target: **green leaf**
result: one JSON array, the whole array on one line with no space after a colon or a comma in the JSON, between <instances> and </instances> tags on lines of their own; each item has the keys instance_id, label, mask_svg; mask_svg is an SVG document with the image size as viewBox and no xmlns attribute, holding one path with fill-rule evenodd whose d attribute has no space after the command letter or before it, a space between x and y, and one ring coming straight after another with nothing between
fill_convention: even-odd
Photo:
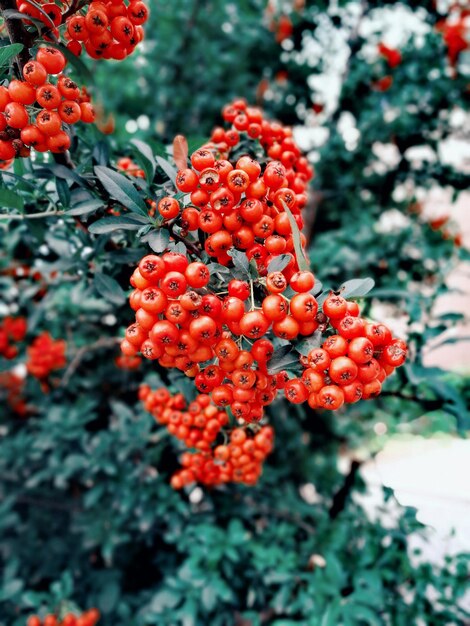
<instances>
[{"instance_id":1,"label":"green leaf","mask_svg":"<svg viewBox=\"0 0 470 626\"><path fill-rule=\"evenodd\" d=\"M167 229L162 228L158 230L153 230L143 237L141 241L148 243L151 248L154 252L160 253L166 250L168 246L170 238L170 235Z\"/></svg>"},{"instance_id":2,"label":"green leaf","mask_svg":"<svg viewBox=\"0 0 470 626\"><path fill-rule=\"evenodd\" d=\"M53 163L46 165L42 168L35 169L34 174L39 177L49 178L51 172L58 178L69 180L75 182L82 187L87 185L87 181L82 177L75 171L61 164Z\"/></svg>"},{"instance_id":3,"label":"green leaf","mask_svg":"<svg viewBox=\"0 0 470 626\"><path fill-rule=\"evenodd\" d=\"M269 264L267 269L268 273L279 271L282 271L287 266L291 259L291 255L287 254L281 254L273 259Z\"/></svg>"},{"instance_id":4,"label":"green leaf","mask_svg":"<svg viewBox=\"0 0 470 626\"><path fill-rule=\"evenodd\" d=\"M75 216L83 215L92 213L99 209L103 207L103 201L96 199L92 199L82 202L78 203L72 208L66 211L67 214Z\"/></svg>"},{"instance_id":5,"label":"green leaf","mask_svg":"<svg viewBox=\"0 0 470 626\"><path fill-rule=\"evenodd\" d=\"M11 44L0 48L0 68L7 66L12 58L19 54L24 48L23 44L15 43L17 44Z\"/></svg>"},{"instance_id":6,"label":"green leaf","mask_svg":"<svg viewBox=\"0 0 470 626\"><path fill-rule=\"evenodd\" d=\"M249 268L249 262L248 258L244 252L239 251L234 248L227 253L232 259L235 269L243 275L249 278L250 277Z\"/></svg>"},{"instance_id":7,"label":"green leaf","mask_svg":"<svg viewBox=\"0 0 470 626\"><path fill-rule=\"evenodd\" d=\"M161 590L154 595L150 603L150 609L158 613L163 613L167 609L172 609L176 607L180 602L182 598L180 594L175 591L169 590Z\"/></svg>"},{"instance_id":8,"label":"green leaf","mask_svg":"<svg viewBox=\"0 0 470 626\"><path fill-rule=\"evenodd\" d=\"M147 220L139 220L137 216L110 216L96 221L88 227L89 232L93 234L104 234L112 232L116 230L139 230L145 222Z\"/></svg>"},{"instance_id":9,"label":"green leaf","mask_svg":"<svg viewBox=\"0 0 470 626\"><path fill-rule=\"evenodd\" d=\"M275 351L268 363L268 373L271 375L287 369L291 369L299 366L299 359L298 354L290 344L286 346L283 346Z\"/></svg>"},{"instance_id":10,"label":"green leaf","mask_svg":"<svg viewBox=\"0 0 470 626\"><path fill-rule=\"evenodd\" d=\"M309 261L305 255L301 242L300 235L300 231L298 227L297 223L292 213L286 203L282 199L281 201L284 209L288 217L292 232L295 254L299 268L300 270L304 270L309 271L310 267Z\"/></svg>"},{"instance_id":11,"label":"green leaf","mask_svg":"<svg viewBox=\"0 0 470 626\"><path fill-rule=\"evenodd\" d=\"M376 282L371 278L365 278L363 279L354 279L347 281L341 285L339 289L342 297L347 298L356 298L363 297L369 293L373 288Z\"/></svg>"},{"instance_id":12,"label":"green leaf","mask_svg":"<svg viewBox=\"0 0 470 626\"><path fill-rule=\"evenodd\" d=\"M321 346L323 337L321 332L317 330L313 334L313 335L301 340L295 344L295 348L301 355L307 356L310 351Z\"/></svg>"},{"instance_id":13,"label":"green leaf","mask_svg":"<svg viewBox=\"0 0 470 626\"><path fill-rule=\"evenodd\" d=\"M136 157L140 162L146 174L146 179L149 184L152 182L154 177L156 168L156 164L155 157L151 148L148 144L138 139L132 139L131 144L136 148L137 152Z\"/></svg>"},{"instance_id":14,"label":"green leaf","mask_svg":"<svg viewBox=\"0 0 470 626\"><path fill-rule=\"evenodd\" d=\"M20 211L24 210L24 199L20 196L14 192L8 189L0 189L0 206L6 208L4 207L14 208Z\"/></svg>"},{"instance_id":15,"label":"green leaf","mask_svg":"<svg viewBox=\"0 0 470 626\"><path fill-rule=\"evenodd\" d=\"M119 599L121 590L119 584L115 581L108 581L102 588L99 594L98 599L98 607L104 614L111 613L115 607Z\"/></svg>"},{"instance_id":16,"label":"green leaf","mask_svg":"<svg viewBox=\"0 0 470 626\"><path fill-rule=\"evenodd\" d=\"M148 215L148 208L140 195L132 183L123 175L118 173L111 169L104 166L95 166L94 171L99 180L110 196L122 204L126 208L133 212L143 215Z\"/></svg>"},{"instance_id":17,"label":"green leaf","mask_svg":"<svg viewBox=\"0 0 470 626\"><path fill-rule=\"evenodd\" d=\"M156 160L161 169L162 169L169 178L174 185L176 181L177 170L172 166L170 162L160 156L156 156Z\"/></svg>"},{"instance_id":18,"label":"green leaf","mask_svg":"<svg viewBox=\"0 0 470 626\"><path fill-rule=\"evenodd\" d=\"M114 278L101 273L96 273L94 279L94 285L96 290L100 295L113 304L120 305L126 301L126 294Z\"/></svg>"}]
</instances>

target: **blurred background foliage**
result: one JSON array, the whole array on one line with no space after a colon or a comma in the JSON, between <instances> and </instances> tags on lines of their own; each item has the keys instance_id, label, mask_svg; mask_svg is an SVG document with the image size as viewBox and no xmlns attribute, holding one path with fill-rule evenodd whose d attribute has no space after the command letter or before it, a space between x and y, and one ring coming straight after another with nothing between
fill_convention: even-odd
<instances>
[{"instance_id":1,"label":"blurred background foliage","mask_svg":"<svg viewBox=\"0 0 470 626\"><path fill-rule=\"evenodd\" d=\"M53 163L19 162L2 175L4 189L23 198L17 206L3 194L6 214L0 220L1 253L0 262L1 315L20 314L28 317L28 342L43 329L68 341L69 367L52 381L48 394L29 376L22 391L29 410L19 416L7 402L8 389L1 390L0 487L0 626L23 626L29 611L98 606L104 626L184 625L242 626L435 625L467 624L470 616L458 603L468 584L468 558L463 554L435 568L407 550L410 537L428 532L416 521L414 510L400 508L388 488L378 517L370 520L356 498L361 491L359 447L373 455L384 442L373 427L382 423L388 432L463 433L469 426L468 380L422 362L428 341L446 341L447 332L464 320L460 313L434 314L436 300L448 291L446 277L459 261L469 258L455 223L426 213L426 194L437 187L448 191L449 203L469 184L469 173L443 149L447 140L464 136L464 112L468 102L468 51L449 58L454 39L443 36L443 22L459 12L436 2L293 2L180 0L171 3L155 0L142 51L120 64L89 64L104 117L114 115L115 133L106 137L91 128L79 136L72 153L78 171L70 173ZM95 238L85 228L96 207L83 211L84 203L97 200L86 186L93 163L114 164L121 155L143 161L141 139L161 155L176 133L185 133L192 147L204 142L220 119L220 107L236 95L248 98L285 123L296 124L296 134L317 169L307 221L312 265L320 281L332 288L353 277L373 276L377 287L363 304L370 316L388 320L411 344L413 360L388 382L383 396L327 415L278 403L269 415L276 429L277 445L258 486L175 493L167 482L177 463L177 449L137 403L138 384L182 385L148 363L131 372L116 367L117 341L131 318L125 295L133 265L147 250L130 232ZM69 211L42 219L16 219L22 211ZM401 53L393 68L379 49L380 42ZM24 348L15 362L0 360L3 373L24 360Z\"/></svg>"}]
</instances>

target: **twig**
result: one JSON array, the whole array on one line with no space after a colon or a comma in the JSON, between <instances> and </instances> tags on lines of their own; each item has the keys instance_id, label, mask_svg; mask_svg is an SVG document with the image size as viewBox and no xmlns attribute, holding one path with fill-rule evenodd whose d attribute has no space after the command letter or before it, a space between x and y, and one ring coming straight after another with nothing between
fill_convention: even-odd
<instances>
[{"instance_id":1,"label":"twig","mask_svg":"<svg viewBox=\"0 0 470 626\"><path fill-rule=\"evenodd\" d=\"M329 515L330 519L335 519L345 508L347 500L354 485L356 475L362 463L356 460L352 460L350 470L345 479L343 485L334 496L332 504L329 511Z\"/></svg>"},{"instance_id":2,"label":"twig","mask_svg":"<svg viewBox=\"0 0 470 626\"><path fill-rule=\"evenodd\" d=\"M64 211L43 211L43 212L27 214L18 214L0 215L0 220L6 220L4 221L13 220L38 219L45 217L54 216L59 216L64 214Z\"/></svg>"},{"instance_id":3,"label":"twig","mask_svg":"<svg viewBox=\"0 0 470 626\"><path fill-rule=\"evenodd\" d=\"M68 366L62 378L60 385L62 387L66 386L73 375L88 352L94 351L103 348L108 348L113 347L118 344L121 340L119 337L113 337L109 338L100 339L93 343L82 347L78 350Z\"/></svg>"},{"instance_id":4,"label":"twig","mask_svg":"<svg viewBox=\"0 0 470 626\"><path fill-rule=\"evenodd\" d=\"M80 10L89 3L89 0L82 0L80 3L80 0L73 0L66 12L63 14L62 19L63 22L69 17L74 14Z\"/></svg>"},{"instance_id":5,"label":"twig","mask_svg":"<svg viewBox=\"0 0 470 626\"><path fill-rule=\"evenodd\" d=\"M3 16L5 28L9 38L12 44L21 44L24 46L21 52L17 55L16 60L18 74L21 78L24 65L30 60L29 49L33 42L33 36L26 29L22 20L8 18L3 15L5 11L9 10L16 11L17 8L15 0L0 0L0 10Z\"/></svg>"},{"instance_id":6,"label":"twig","mask_svg":"<svg viewBox=\"0 0 470 626\"><path fill-rule=\"evenodd\" d=\"M174 225L176 220L172 220L166 224L172 238L177 241L181 242L184 244L188 251L192 252L197 257L201 258L201 252L197 246L189 241L184 237L180 235L174 231Z\"/></svg>"}]
</instances>

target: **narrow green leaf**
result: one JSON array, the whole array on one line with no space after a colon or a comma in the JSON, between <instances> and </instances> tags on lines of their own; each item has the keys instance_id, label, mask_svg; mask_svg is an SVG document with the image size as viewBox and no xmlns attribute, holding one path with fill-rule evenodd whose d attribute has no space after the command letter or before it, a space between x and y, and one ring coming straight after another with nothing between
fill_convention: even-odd
<instances>
[{"instance_id":1,"label":"narrow green leaf","mask_svg":"<svg viewBox=\"0 0 470 626\"><path fill-rule=\"evenodd\" d=\"M109 168L102 166L95 166L94 171L99 180L110 196L122 204L126 208L135 213L146 215L148 214L148 209L143 199L134 186L124 175L120 174Z\"/></svg>"},{"instance_id":2,"label":"narrow green leaf","mask_svg":"<svg viewBox=\"0 0 470 626\"><path fill-rule=\"evenodd\" d=\"M362 297L366 295L374 288L375 282L372 278L366 278L362 279L354 279L347 281L340 286L339 290L344 298L354 298Z\"/></svg>"},{"instance_id":3,"label":"narrow green leaf","mask_svg":"<svg viewBox=\"0 0 470 626\"><path fill-rule=\"evenodd\" d=\"M309 261L305 255L301 242L300 235L300 231L293 215L286 203L282 199L281 201L284 209L288 217L292 232L295 254L297 261L298 266L300 270L310 270L310 266Z\"/></svg>"},{"instance_id":4,"label":"narrow green leaf","mask_svg":"<svg viewBox=\"0 0 470 626\"><path fill-rule=\"evenodd\" d=\"M277 349L268 363L268 373L272 375L287 369L296 369L299 365L299 359L298 354L290 344Z\"/></svg>"},{"instance_id":5,"label":"narrow green leaf","mask_svg":"<svg viewBox=\"0 0 470 626\"><path fill-rule=\"evenodd\" d=\"M297 343L295 345L296 350L302 355L307 356L311 350L320 347L322 340L322 333L317 330L312 335L301 340Z\"/></svg>"},{"instance_id":6,"label":"narrow green leaf","mask_svg":"<svg viewBox=\"0 0 470 626\"><path fill-rule=\"evenodd\" d=\"M0 48L0 69L8 65L12 58L19 54L23 49L25 47L21 44L11 44Z\"/></svg>"},{"instance_id":7,"label":"narrow green leaf","mask_svg":"<svg viewBox=\"0 0 470 626\"><path fill-rule=\"evenodd\" d=\"M250 277L249 268L249 262L248 258L244 252L239 251L234 248L227 253L232 259L235 269L239 271L243 276Z\"/></svg>"},{"instance_id":8,"label":"narrow green leaf","mask_svg":"<svg viewBox=\"0 0 470 626\"><path fill-rule=\"evenodd\" d=\"M165 159L159 156L156 156L156 160L161 169L166 173L170 180L174 183L176 182L177 170Z\"/></svg>"},{"instance_id":9,"label":"narrow green leaf","mask_svg":"<svg viewBox=\"0 0 470 626\"><path fill-rule=\"evenodd\" d=\"M103 201L96 199L91 199L77 204L73 207L66 211L67 214L75 216L83 215L92 213L99 209L103 207Z\"/></svg>"},{"instance_id":10,"label":"narrow green leaf","mask_svg":"<svg viewBox=\"0 0 470 626\"><path fill-rule=\"evenodd\" d=\"M127 216L110 216L96 221L88 227L89 232L93 234L106 234L118 230L139 230L142 226L142 222L135 217Z\"/></svg>"},{"instance_id":11,"label":"narrow green leaf","mask_svg":"<svg viewBox=\"0 0 470 626\"><path fill-rule=\"evenodd\" d=\"M101 273L96 273L94 279L95 288L100 295L113 304L120 305L126 301L126 294L114 278Z\"/></svg>"},{"instance_id":12,"label":"narrow green leaf","mask_svg":"<svg viewBox=\"0 0 470 626\"><path fill-rule=\"evenodd\" d=\"M142 166L146 174L146 178L149 185L153 180L155 174L156 166L156 162L155 157L151 148L148 144L138 139L134 139L130 142L137 150L136 157Z\"/></svg>"}]
</instances>

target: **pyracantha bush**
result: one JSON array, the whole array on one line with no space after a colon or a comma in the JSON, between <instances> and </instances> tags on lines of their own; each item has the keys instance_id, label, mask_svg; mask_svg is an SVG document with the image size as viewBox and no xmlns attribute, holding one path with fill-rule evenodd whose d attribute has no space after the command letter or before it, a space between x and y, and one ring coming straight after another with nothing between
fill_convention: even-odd
<instances>
[{"instance_id":1,"label":"pyracantha bush","mask_svg":"<svg viewBox=\"0 0 470 626\"><path fill-rule=\"evenodd\" d=\"M174 192L161 197L157 204L161 229L168 229L170 239L183 245L184 253L174 250L144 256L132 274L130 304L135 313L135 323L128 327L120 348L128 359L141 355L163 367L182 371L203 395L198 401L215 415L206 431L205 418L195 427L189 413L183 417L178 396L171 399L162 391L146 396L147 407L186 447L200 452L186 457L185 469L172 479L176 488L195 480L216 485L239 475L221 470L216 460L233 461L231 454L222 460L216 450L237 431L256 435L264 418L264 407L272 403L281 389L289 401L298 404L308 401L311 408L337 410L343 405L379 395L384 379L406 360L407 346L385 326L360 317L358 303L346 300L347 291L322 293L305 257L302 211L307 201L306 188L314 173L296 144L289 128L265 119L261 111L239 100L223 108L222 116L230 127L213 130L210 142L193 153L187 166L187 155L177 156L180 168L176 174ZM248 458L245 482L252 484L259 475ZM195 472L188 469L189 459L205 468Z\"/></svg>"}]
</instances>

